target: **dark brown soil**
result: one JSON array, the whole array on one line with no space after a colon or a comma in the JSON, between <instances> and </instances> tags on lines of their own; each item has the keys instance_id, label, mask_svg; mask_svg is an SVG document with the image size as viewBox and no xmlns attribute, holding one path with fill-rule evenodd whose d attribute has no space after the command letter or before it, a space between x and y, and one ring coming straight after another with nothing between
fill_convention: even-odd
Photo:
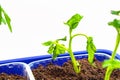
<instances>
[{"instance_id":1,"label":"dark brown soil","mask_svg":"<svg viewBox=\"0 0 120 80\"><path fill-rule=\"evenodd\" d=\"M95 61L96 67L91 66L86 59L82 59L81 61L80 59L81 67L81 72L78 74L75 73L73 69L70 61L67 62L62 65L64 66L53 65L52 63L45 67L41 66L41 65L36 69L34 69L32 70L36 80L104 80L105 71L106 70L102 68L102 66L101 62L100 62L96 60ZM113 72L110 80L120 80L120 70L114 70L114 72Z\"/></svg>"},{"instance_id":2,"label":"dark brown soil","mask_svg":"<svg viewBox=\"0 0 120 80\"><path fill-rule=\"evenodd\" d=\"M27 78L22 76L16 75L9 75L5 73L1 73L0 76L0 80L27 80Z\"/></svg>"}]
</instances>

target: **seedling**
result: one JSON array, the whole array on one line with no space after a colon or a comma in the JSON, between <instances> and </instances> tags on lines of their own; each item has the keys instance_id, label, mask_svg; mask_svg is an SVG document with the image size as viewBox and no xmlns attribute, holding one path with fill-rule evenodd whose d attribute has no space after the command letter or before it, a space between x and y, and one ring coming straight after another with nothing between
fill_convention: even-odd
<instances>
[{"instance_id":1,"label":"seedling","mask_svg":"<svg viewBox=\"0 0 120 80\"><path fill-rule=\"evenodd\" d=\"M75 30L77 27L79 23L83 17L84 16L78 15L80 14L76 14L74 15L65 23L64 24L68 26L69 26L69 36L68 47L67 47L63 44L60 43L60 41L67 41L67 37L66 36L63 38L57 39L53 41L48 41L43 43L43 45L48 46L49 46L48 53L53 55L53 59L56 59L58 55L65 53L67 51L69 54L70 55L74 70L76 73L80 73L80 69L81 71L80 66L80 65L76 59L73 53L72 48L72 41L74 37L79 36L84 36L87 40L87 44L86 48L88 52L88 60L91 65L92 65L94 61L93 62L94 58L94 53L96 52L96 48L93 42L93 38L91 37L89 37L85 34L78 33L76 34L72 34L73 30Z\"/></svg>"},{"instance_id":2,"label":"seedling","mask_svg":"<svg viewBox=\"0 0 120 80\"><path fill-rule=\"evenodd\" d=\"M120 41L120 20L118 19L114 19L113 21L108 23L108 25L112 26L116 29L117 33L116 42L114 50L112 53L112 55L110 59L109 60L105 60L103 63L103 68L107 67L107 69L104 80L110 80L110 76L113 70L116 69L120 68L120 61L116 59L115 58L116 54ZM114 15L120 15L120 11L112 11L110 12Z\"/></svg>"},{"instance_id":3,"label":"seedling","mask_svg":"<svg viewBox=\"0 0 120 80\"><path fill-rule=\"evenodd\" d=\"M1 6L0 4L0 25L3 23L8 25L8 27L10 31L11 33L12 31L11 20L7 13L5 11Z\"/></svg>"}]
</instances>

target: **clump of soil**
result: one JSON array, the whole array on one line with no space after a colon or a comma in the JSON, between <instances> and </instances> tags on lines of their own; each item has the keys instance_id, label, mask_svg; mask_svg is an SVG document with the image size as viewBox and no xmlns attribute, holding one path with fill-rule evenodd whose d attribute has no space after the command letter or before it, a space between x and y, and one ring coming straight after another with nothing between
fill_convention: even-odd
<instances>
[{"instance_id":1,"label":"clump of soil","mask_svg":"<svg viewBox=\"0 0 120 80\"><path fill-rule=\"evenodd\" d=\"M34 69L32 70L36 80L104 80L104 77L106 69L103 69L102 67L102 63L97 60L95 60L95 62L96 66L92 66L88 63L87 59L83 59L79 60L79 61L81 65L81 72L78 74L75 73L72 66L71 61L66 62L62 65L64 66L53 65L52 63L49 64L45 67L41 65L36 69ZM120 80L120 70L114 70L111 76L111 79L109 80Z\"/></svg>"},{"instance_id":2,"label":"clump of soil","mask_svg":"<svg viewBox=\"0 0 120 80\"><path fill-rule=\"evenodd\" d=\"M0 76L0 80L27 80L27 77L25 77L18 75L11 75L13 74L9 75L5 73L1 73Z\"/></svg>"}]
</instances>

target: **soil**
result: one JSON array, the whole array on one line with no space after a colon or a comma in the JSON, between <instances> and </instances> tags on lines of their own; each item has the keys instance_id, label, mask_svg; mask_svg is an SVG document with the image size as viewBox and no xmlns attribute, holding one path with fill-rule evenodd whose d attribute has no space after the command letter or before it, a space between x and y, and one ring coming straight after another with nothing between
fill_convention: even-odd
<instances>
[{"instance_id":1,"label":"soil","mask_svg":"<svg viewBox=\"0 0 120 80\"><path fill-rule=\"evenodd\" d=\"M27 77L25 77L18 75L9 75L5 73L1 73L0 76L0 80L27 80Z\"/></svg>"},{"instance_id":2,"label":"soil","mask_svg":"<svg viewBox=\"0 0 120 80\"><path fill-rule=\"evenodd\" d=\"M54 65L51 63L49 64L45 67L41 65L37 68L32 70L36 80L104 80L104 77L106 69L103 69L102 67L102 63L97 60L95 60L96 67L92 66L88 63L87 59L83 59L79 60L79 61L81 65L81 72L78 74L75 73L72 66L71 61L65 62L62 66ZM114 70L111 76L110 80L120 80L120 70Z\"/></svg>"}]
</instances>

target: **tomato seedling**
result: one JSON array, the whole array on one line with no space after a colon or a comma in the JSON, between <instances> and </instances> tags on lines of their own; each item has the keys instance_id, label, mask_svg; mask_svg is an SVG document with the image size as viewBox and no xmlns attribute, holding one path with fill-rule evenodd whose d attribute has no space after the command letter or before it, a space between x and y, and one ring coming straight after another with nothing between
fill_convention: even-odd
<instances>
[{"instance_id":1,"label":"tomato seedling","mask_svg":"<svg viewBox=\"0 0 120 80\"><path fill-rule=\"evenodd\" d=\"M86 48L88 52L88 60L90 64L93 64L94 56L95 51L96 53L96 48L93 42L93 38L91 37L89 37L85 34L79 33L75 34L71 33L74 32L72 31L76 29L79 23L83 17L84 16L78 15L80 14L76 14L72 16L68 21L64 23L65 25L69 26L69 36L68 47L67 47L63 44L60 43L60 41L67 41L67 37L66 36L63 38L57 39L53 41L48 41L43 43L43 45L48 46L49 46L48 53L53 55L53 59L56 59L58 55L65 53L67 51L69 54L70 55L74 70L76 73L80 73L80 69L81 71L80 66L80 65L76 59L72 50L72 41L74 37L79 36L84 36L87 40L87 44Z\"/></svg>"},{"instance_id":2,"label":"tomato seedling","mask_svg":"<svg viewBox=\"0 0 120 80\"><path fill-rule=\"evenodd\" d=\"M120 20L118 19L114 19L114 20L108 23L108 25L113 26L116 30L117 31L116 42L114 50L112 53L112 55L110 59L104 61L103 64L103 68L106 68L107 66L107 69L104 80L110 80L110 76L113 70L116 69L120 68L120 61L116 59L115 58L116 54L120 41ZM111 14L116 15L120 15L120 11L111 11Z\"/></svg>"}]
</instances>

